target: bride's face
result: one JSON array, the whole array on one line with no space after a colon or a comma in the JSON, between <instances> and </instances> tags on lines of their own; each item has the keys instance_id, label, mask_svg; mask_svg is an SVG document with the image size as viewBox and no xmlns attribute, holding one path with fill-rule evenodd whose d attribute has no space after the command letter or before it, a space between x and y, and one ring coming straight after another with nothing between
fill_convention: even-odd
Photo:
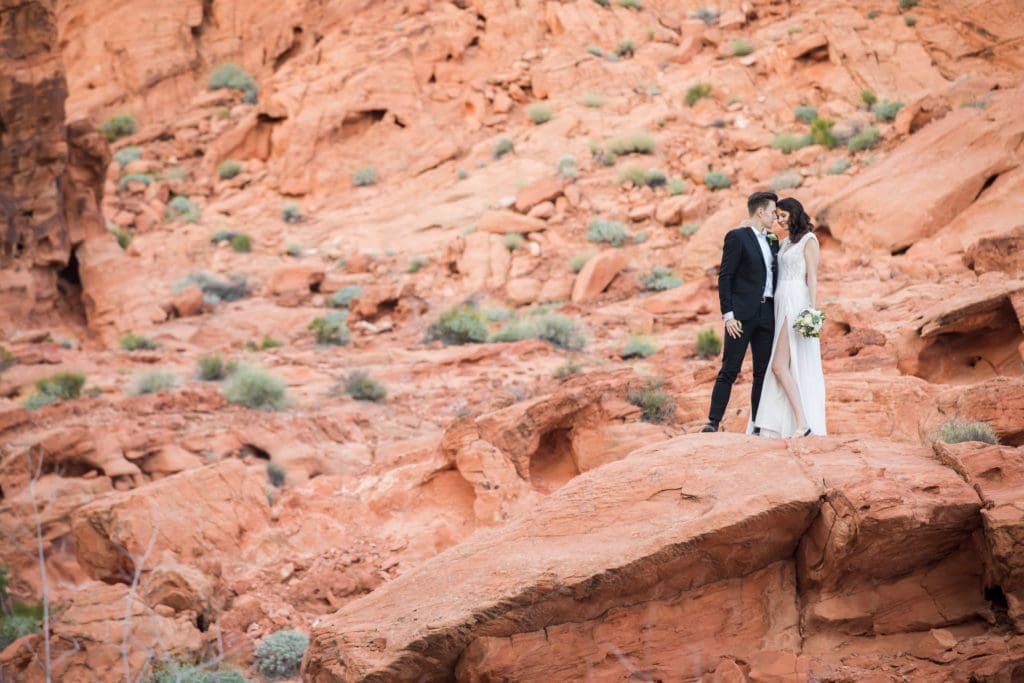
<instances>
[{"instance_id":1,"label":"bride's face","mask_svg":"<svg viewBox=\"0 0 1024 683\"><path fill-rule=\"evenodd\" d=\"M786 230L788 233L789 229L789 213L783 209L779 208L776 214L776 226L780 229Z\"/></svg>"}]
</instances>

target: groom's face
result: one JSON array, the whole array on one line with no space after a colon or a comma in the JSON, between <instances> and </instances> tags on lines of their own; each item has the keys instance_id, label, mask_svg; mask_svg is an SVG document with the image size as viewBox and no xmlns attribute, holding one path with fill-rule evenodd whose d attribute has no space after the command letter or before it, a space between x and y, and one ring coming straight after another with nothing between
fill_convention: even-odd
<instances>
[{"instance_id":1,"label":"groom's face","mask_svg":"<svg viewBox=\"0 0 1024 683\"><path fill-rule=\"evenodd\" d=\"M774 223L776 215L776 205L774 202L770 202L760 209L761 213L760 218L764 226L768 227Z\"/></svg>"}]
</instances>

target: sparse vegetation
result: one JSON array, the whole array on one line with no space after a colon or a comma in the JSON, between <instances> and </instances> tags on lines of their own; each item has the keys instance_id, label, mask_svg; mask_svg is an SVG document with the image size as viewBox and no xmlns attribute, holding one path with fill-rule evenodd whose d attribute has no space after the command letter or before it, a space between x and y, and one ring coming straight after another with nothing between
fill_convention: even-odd
<instances>
[{"instance_id":1,"label":"sparse vegetation","mask_svg":"<svg viewBox=\"0 0 1024 683\"><path fill-rule=\"evenodd\" d=\"M582 104L587 107L592 108L600 108L603 104L603 97L596 93L587 93L582 99Z\"/></svg>"},{"instance_id":2,"label":"sparse vegetation","mask_svg":"<svg viewBox=\"0 0 1024 683\"><path fill-rule=\"evenodd\" d=\"M496 160L500 159L505 155L513 151L514 149L514 144L512 140L508 138L501 138L495 145L492 151L492 157Z\"/></svg>"},{"instance_id":3,"label":"sparse vegetation","mask_svg":"<svg viewBox=\"0 0 1024 683\"><path fill-rule=\"evenodd\" d=\"M357 285L347 285L334 292L328 300L328 305L335 308L347 308L350 304L352 300L364 293L363 288Z\"/></svg>"},{"instance_id":4,"label":"sparse vegetation","mask_svg":"<svg viewBox=\"0 0 1024 683\"><path fill-rule=\"evenodd\" d=\"M747 41L743 39L734 39L730 45L730 49L733 55L741 57L751 54L755 48Z\"/></svg>"},{"instance_id":5,"label":"sparse vegetation","mask_svg":"<svg viewBox=\"0 0 1024 683\"><path fill-rule=\"evenodd\" d=\"M660 380L648 380L642 388L629 391L627 398L628 402L640 408L643 421L656 424L662 423L671 419L675 412L675 402L667 392L663 390L664 383Z\"/></svg>"},{"instance_id":6,"label":"sparse vegetation","mask_svg":"<svg viewBox=\"0 0 1024 683\"><path fill-rule=\"evenodd\" d=\"M265 410L281 410L287 406L286 386L284 382L261 368L241 363L224 386L224 396L229 402L254 409Z\"/></svg>"},{"instance_id":7,"label":"sparse vegetation","mask_svg":"<svg viewBox=\"0 0 1024 683\"><path fill-rule=\"evenodd\" d=\"M625 169L620 173L619 182L629 182L635 187L641 187L645 185L652 187L658 187L666 184L667 178L664 172L659 169L651 169L645 170L638 167L630 167Z\"/></svg>"},{"instance_id":8,"label":"sparse vegetation","mask_svg":"<svg viewBox=\"0 0 1024 683\"><path fill-rule=\"evenodd\" d=\"M637 358L646 358L656 353L657 349L654 343L647 339L639 336L634 336L629 339L626 345L620 352L620 358L627 360Z\"/></svg>"},{"instance_id":9,"label":"sparse vegetation","mask_svg":"<svg viewBox=\"0 0 1024 683\"><path fill-rule=\"evenodd\" d=\"M118 189L121 191L125 191L130 183L140 183L146 186L150 185L154 181L152 177L146 174L136 173L132 173L130 174L126 174L119 179L118 184Z\"/></svg>"},{"instance_id":10,"label":"sparse vegetation","mask_svg":"<svg viewBox=\"0 0 1024 683\"><path fill-rule=\"evenodd\" d=\"M163 369L159 369L139 373L135 378L132 386L131 393L135 395L142 395L161 392L167 390L172 389L177 386L178 380L177 376L171 371Z\"/></svg>"},{"instance_id":11,"label":"sparse vegetation","mask_svg":"<svg viewBox=\"0 0 1024 683\"><path fill-rule=\"evenodd\" d=\"M529 118L536 126L550 121L552 117L552 110L548 105L537 104L530 107L527 113Z\"/></svg>"},{"instance_id":12,"label":"sparse vegetation","mask_svg":"<svg viewBox=\"0 0 1024 683\"><path fill-rule=\"evenodd\" d=\"M914 15L908 13L903 16L904 21L905 25L909 27L914 27L918 21Z\"/></svg>"},{"instance_id":13,"label":"sparse vegetation","mask_svg":"<svg viewBox=\"0 0 1024 683\"><path fill-rule=\"evenodd\" d=\"M113 234L118 244L123 250L128 248L132 240L132 236L131 233L121 229L118 226L114 225L112 227L108 225L108 230Z\"/></svg>"},{"instance_id":14,"label":"sparse vegetation","mask_svg":"<svg viewBox=\"0 0 1024 683\"><path fill-rule=\"evenodd\" d=\"M619 4L623 7L629 9L635 9L639 10L642 9L642 3L638 0L619 0Z\"/></svg>"},{"instance_id":15,"label":"sparse vegetation","mask_svg":"<svg viewBox=\"0 0 1024 683\"><path fill-rule=\"evenodd\" d=\"M369 166L358 169L352 176L352 182L354 186L359 187L374 185L377 181L377 173L376 168L372 166Z\"/></svg>"},{"instance_id":16,"label":"sparse vegetation","mask_svg":"<svg viewBox=\"0 0 1024 683\"><path fill-rule=\"evenodd\" d=\"M686 191L686 183L682 179L676 178L668 181L668 191L671 196L676 196Z\"/></svg>"},{"instance_id":17,"label":"sparse vegetation","mask_svg":"<svg viewBox=\"0 0 1024 683\"><path fill-rule=\"evenodd\" d=\"M225 160L218 165L218 175L220 179L225 180L231 179L237 177L242 172L243 168L242 163L236 160Z\"/></svg>"},{"instance_id":18,"label":"sparse vegetation","mask_svg":"<svg viewBox=\"0 0 1024 683\"><path fill-rule=\"evenodd\" d=\"M817 116L817 110L812 106L802 105L794 109L793 113L796 118L806 123L810 124Z\"/></svg>"},{"instance_id":19,"label":"sparse vegetation","mask_svg":"<svg viewBox=\"0 0 1024 683\"><path fill-rule=\"evenodd\" d=\"M268 335L265 335L262 341L258 343L254 341L248 341L246 344L246 349L250 351L259 351L282 347L285 343ZM230 373L234 371L234 368L229 368Z\"/></svg>"},{"instance_id":20,"label":"sparse vegetation","mask_svg":"<svg viewBox=\"0 0 1024 683\"><path fill-rule=\"evenodd\" d=\"M725 173L713 171L705 174L704 179L704 184L713 190L724 189L731 187L731 181Z\"/></svg>"},{"instance_id":21,"label":"sparse vegetation","mask_svg":"<svg viewBox=\"0 0 1024 683\"><path fill-rule=\"evenodd\" d=\"M210 305L214 305L223 301L234 301L243 299L248 296L248 283L244 277L232 274L226 280L212 274L200 270L189 274L177 281L173 287L177 292L189 286L194 285L202 291L204 302Z\"/></svg>"},{"instance_id":22,"label":"sparse vegetation","mask_svg":"<svg viewBox=\"0 0 1024 683\"><path fill-rule=\"evenodd\" d=\"M585 48L588 53L596 57L600 58L604 56L602 51L600 47L595 45L591 44Z\"/></svg>"},{"instance_id":23,"label":"sparse vegetation","mask_svg":"<svg viewBox=\"0 0 1024 683\"><path fill-rule=\"evenodd\" d=\"M620 247L629 235L622 222L599 219L592 219L589 224L586 236L590 242L599 243L608 243L615 247Z\"/></svg>"},{"instance_id":24,"label":"sparse vegetation","mask_svg":"<svg viewBox=\"0 0 1024 683\"><path fill-rule=\"evenodd\" d=\"M615 139L608 143L605 149L605 154L610 155L613 161L615 157L636 153L643 154L653 154L655 150L655 140L651 135L644 133L636 133L625 137Z\"/></svg>"},{"instance_id":25,"label":"sparse vegetation","mask_svg":"<svg viewBox=\"0 0 1024 683\"><path fill-rule=\"evenodd\" d=\"M232 670L213 670L204 665L175 662L171 662L157 668L151 677L147 678L145 683L252 683L239 672Z\"/></svg>"},{"instance_id":26,"label":"sparse vegetation","mask_svg":"<svg viewBox=\"0 0 1024 683\"><path fill-rule=\"evenodd\" d=\"M841 157L834 162L827 170L828 175L840 175L846 172L851 167L852 163L845 157Z\"/></svg>"},{"instance_id":27,"label":"sparse vegetation","mask_svg":"<svg viewBox=\"0 0 1024 683\"><path fill-rule=\"evenodd\" d=\"M555 379L562 380L578 374L582 371L582 365L570 358L563 364L556 368L554 375Z\"/></svg>"},{"instance_id":28,"label":"sparse vegetation","mask_svg":"<svg viewBox=\"0 0 1024 683\"><path fill-rule=\"evenodd\" d=\"M629 39L622 39L616 47L615 54L619 57L632 57L635 53L635 44L633 40Z\"/></svg>"},{"instance_id":29,"label":"sparse vegetation","mask_svg":"<svg viewBox=\"0 0 1024 683\"><path fill-rule=\"evenodd\" d=\"M848 141L847 146L848 150L854 153L874 148L879 143L879 133L877 129L872 126L861 131L855 135Z\"/></svg>"},{"instance_id":30,"label":"sparse vegetation","mask_svg":"<svg viewBox=\"0 0 1024 683\"><path fill-rule=\"evenodd\" d=\"M112 117L108 119L100 126L99 130L106 138L108 142L113 142L118 139L136 133L138 129L138 125L135 117L129 114L120 114Z\"/></svg>"},{"instance_id":31,"label":"sparse vegetation","mask_svg":"<svg viewBox=\"0 0 1024 683\"><path fill-rule=\"evenodd\" d=\"M257 670L266 677L273 679L288 677L297 673L309 643L308 636L300 632L287 630L271 634L258 643L255 649L254 665Z\"/></svg>"},{"instance_id":32,"label":"sparse vegetation","mask_svg":"<svg viewBox=\"0 0 1024 683\"><path fill-rule=\"evenodd\" d=\"M918 5L918 0L899 0L899 6L901 10L908 10Z\"/></svg>"},{"instance_id":33,"label":"sparse vegetation","mask_svg":"<svg viewBox=\"0 0 1024 683\"><path fill-rule=\"evenodd\" d=\"M415 256L410 261L406 269L406 273L412 274L417 272L430 262L427 257L419 256Z\"/></svg>"},{"instance_id":34,"label":"sparse vegetation","mask_svg":"<svg viewBox=\"0 0 1024 683\"><path fill-rule=\"evenodd\" d=\"M785 134L781 134L773 137L771 145L773 149L777 149L787 155L804 147L811 143L811 135Z\"/></svg>"},{"instance_id":35,"label":"sparse vegetation","mask_svg":"<svg viewBox=\"0 0 1024 683\"><path fill-rule=\"evenodd\" d=\"M7 349L0 345L0 373L2 373L15 364L16 364L16 359Z\"/></svg>"},{"instance_id":36,"label":"sparse vegetation","mask_svg":"<svg viewBox=\"0 0 1024 683\"><path fill-rule=\"evenodd\" d=\"M510 321L498 332L492 336L492 341L499 342L507 342L533 338L544 340L560 348L574 351L583 349L586 344L586 336L578 320L564 315L552 313L544 313L524 318L517 318Z\"/></svg>"},{"instance_id":37,"label":"sparse vegetation","mask_svg":"<svg viewBox=\"0 0 1024 683\"><path fill-rule=\"evenodd\" d=\"M679 230L681 235L687 237L691 236L697 232L701 226L701 222L688 222L680 226Z\"/></svg>"},{"instance_id":38,"label":"sparse vegetation","mask_svg":"<svg viewBox=\"0 0 1024 683\"><path fill-rule=\"evenodd\" d=\"M233 250L238 253L251 253L251 240L250 236L244 233L240 233L233 236L230 240L230 244Z\"/></svg>"},{"instance_id":39,"label":"sparse vegetation","mask_svg":"<svg viewBox=\"0 0 1024 683\"><path fill-rule=\"evenodd\" d=\"M641 276L641 281L647 291L662 291L675 288L683 284L682 279L677 276L670 268L663 266L656 266L648 273Z\"/></svg>"},{"instance_id":40,"label":"sparse vegetation","mask_svg":"<svg viewBox=\"0 0 1024 683\"><path fill-rule=\"evenodd\" d=\"M25 409L32 410L61 401L77 399L80 395L86 379L84 374L72 372L60 372L45 378L35 381L35 393L27 398L24 405Z\"/></svg>"},{"instance_id":41,"label":"sparse vegetation","mask_svg":"<svg viewBox=\"0 0 1024 683\"><path fill-rule=\"evenodd\" d=\"M585 252L576 255L570 259L569 264L570 270L575 273L579 273L585 265L595 254L592 252Z\"/></svg>"},{"instance_id":42,"label":"sparse vegetation","mask_svg":"<svg viewBox=\"0 0 1024 683\"><path fill-rule=\"evenodd\" d=\"M203 381L218 381L224 379L227 375L227 366L219 353L211 353L200 356L197 362L197 369L196 373L199 379Z\"/></svg>"},{"instance_id":43,"label":"sparse vegetation","mask_svg":"<svg viewBox=\"0 0 1024 683\"><path fill-rule=\"evenodd\" d=\"M120 338L120 347L124 350L128 351L147 350L154 350L158 348L158 344L145 336L136 334L130 331Z\"/></svg>"},{"instance_id":44,"label":"sparse vegetation","mask_svg":"<svg viewBox=\"0 0 1024 683\"><path fill-rule=\"evenodd\" d=\"M258 93L258 87L252 76L239 66L232 63L223 63L211 75L209 83L210 89L218 89L227 88L239 91L244 94L244 101L248 103L255 103Z\"/></svg>"},{"instance_id":45,"label":"sparse vegetation","mask_svg":"<svg viewBox=\"0 0 1024 683\"><path fill-rule=\"evenodd\" d=\"M308 324L307 329L312 332L317 343L323 345L345 345L351 341L351 334L342 316L335 314L329 314L325 316L316 318Z\"/></svg>"},{"instance_id":46,"label":"sparse vegetation","mask_svg":"<svg viewBox=\"0 0 1024 683\"><path fill-rule=\"evenodd\" d=\"M802 177L795 169L788 169L781 173L774 175L772 181L772 188L773 192L778 192L789 189L794 189L800 187L803 181Z\"/></svg>"},{"instance_id":47,"label":"sparse vegetation","mask_svg":"<svg viewBox=\"0 0 1024 683\"><path fill-rule=\"evenodd\" d=\"M430 325L427 334L428 340L439 340L448 345L458 345L472 343L482 343L487 341L487 327L480 310L474 306L468 304L464 304L444 311L439 318Z\"/></svg>"},{"instance_id":48,"label":"sparse vegetation","mask_svg":"<svg viewBox=\"0 0 1024 683\"><path fill-rule=\"evenodd\" d=\"M241 233L225 229L217 229L211 237L211 242L215 244L226 241L229 242L232 238Z\"/></svg>"},{"instance_id":49,"label":"sparse vegetation","mask_svg":"<svg viewBox=\"0 0 1024 683\"><path fill-rule=\"evenodd\" d=\"M689 18L701 20L707 25L716 24L720 16L720 12L716 10L705 7L701 7L689 13Z\"/></svg>"},{"instance_id":50,"label":"sparse vegetation","mask_svg":"<svg viewBox=\"0 0 1024 683\"><path fill-rule=\"evenodd\" d=\"M606 8L610 6L610 0L594 0L594 3L595 2L601 6Z\"/></svg>"},{"instance_id":51,"label":"sparse vegetation","mask_svg":"<svg viewBox=\"0 0 1024 683\"><path fill-rule=\"evenodd\" d=\"M951 420L940 426L938 433L938 440L950 444L966 442L981 442L994 445L999 443L999 438L988 423Z\"/></svg>"},{"instance_id":52,"label":"sparse vegetation","mask_svg":"<svg viewBox=\"0 0 1024 683\"><path fill-rule=\"evenodd\" d=\"M344 389L346 393L356 400L374 402L380 402L387 396L387 390L383 384L370 376L368 372L363 370L353 370L344 378Z\"/></svg>"},{"instance_id":53,"label":"sparse vegetation","mask_svg":"<svg viewBox=\"0 0 1024 683\"><path fill-rule=\"evenodd\" d=\"M823 146L830 150L840 144L831 131L836 122L829 119L819 118L815 118L811 123L810 136L813 143Z\"/></svg>"},{"instance_id":54,"label":"sparse vegetation","mask_svg":"<svg viewBox=\"0 0 1024 683\"><path fill-rule=\"evenodd\" d=\"M524 243L525 239L523 235L518 233L508 233L502 236L503 245L511 252L515 251L521 247Z\"/></svg>"},{"instance_id":55,"label":"sparse vegetation","mask_svg":"<svg viewBox=\"0 0 1024 683\"><path fill-rule=\"evenodd\" d=\"M563 178L570 179L574 179L578 177L579 173L576 160L574 156L570 154L566 154L560 158L557 166L558 174Z\"/></svg>"},{"instance_id":56,"label":"sparse vegetation","mask_svg":"<svg viewBox=\"0 0 1024 683\"><path fill-rule=\"evenodd\" d=\"M8 591L10 569L8 565L0 565L0 650L2 650L19 638L40 631L43 619L43 612L42 605L29 605L13 600Z\"/></svg>"},{"instance_id":57,"label":"sparse vegetation","mask_svg":"<svg viewBox=\"0 0 1024 683\"><path fill-rule=\"evenodd\" d=\"M696 344L696 354L703 359L708 359L717 355L721 352L722 344L722 339L713 328L708 328L698 333Z\"/></svg>"},{"instance_id":58,"label":"sparse vegetation","mask_svg":"<svg viewBox=\"0 0 1024 683\"><path fill-rule=\"evenodd\" d=\"M874 92L868 90L864 90L861 94L861 99L865 106L871 109L878 101L877 97Z\"/></svg>"},{"instance_id":59,"label":"sparse vegetation","mask_svg":"<svg viewBox=\"0 0 1024 683\"><path fill-rule=\"evenodd\" d=\"M282 220L288 224L295 224L299 222L303 219L303 214L301 208L298 204L291 202L284 204L282 208Z\"/></svg>"},{"instance_id":60,"label":"sparse vegetation","mask_svg":"<svg viewBox=\"0 0 1024 683\"><path fill-rule=\"evenodd\" d=\"M295 242L287 244L285 252L289 257L297 258L301 256L303 250L301 245Z\"/></svg>"},{"instance_id":61,"label":"sparse vegetation","mask_svg":"<svg viewBox=\"0 0 1024 683\"><path fill-rule=\"evenodd\" d=\"M871 109L878 121L886 122L894 120L899 111L905 105L901 102L896 102L885 100L876 103Z\"/></svg>"},{"instance_id":62,"label":"sparse vegetation","mask_svg":"<svg viewBox=\"0 0 1024 683\"><path fill-rule=\"evenodd\" d=\"M876 10L871 10L866 15L869 20L873 20L880 16L880 12Z\"/></svg>"},{"instance_id":63,"label":"sparse vegetation","mask_svg":"<svg viewBox=\"0 0 1024 683\"><path fill-rule=\"evenodd\" d=\"M198 221L200 216L200 209L187 197L180 195L172 198L165 208L165 219L169 221L175 221L180 220L189 223L194 223Z\"/></svg>"},{"instance_id":64,"label":"sparse vegetation","mask_svg":"<svg viewBox=\"0 0 1024 683\"><path fill-rule=\"evenodd\" d=\"M266 466L267 477L270 484L276 488L282 487L287 482L287 471L285 467L279 463L273 461L269 461Z\"/></svg>"},{"instance_id":65,"label":"sparse vegetation","mask_svg":"<svg viewBox=\"0 0 1024 683\"><path fill-rule=\"evenodd\" d=\"M469 176L469 172L464 169L457 169L456 175L458 180L466 180Z\"/></svg>"},{"instance_id":66,"label":"sparse vegetation","mask_svg":"<svg viewBox=\"0 0 1024 683\"><path fill-rule=\"evenodd\" d=\"M117 151L113 156L113 160L117 162L122 169L133 161L140 160L142 155L142 152L140 148L135 146L127 146Z\"/></svg>"},{"instance_id":67,"label":"sparse vegetation","mask_svg":"<svg viewBox=\"0 0 1024 683\"><path fill-rule=\"evenodd\" d=\"M712 89L711 85L706 83L697 83L689 87L686 94L685 99L688 106L693 107L698 101L711 95Z\"/></svg>"}]
</instances>

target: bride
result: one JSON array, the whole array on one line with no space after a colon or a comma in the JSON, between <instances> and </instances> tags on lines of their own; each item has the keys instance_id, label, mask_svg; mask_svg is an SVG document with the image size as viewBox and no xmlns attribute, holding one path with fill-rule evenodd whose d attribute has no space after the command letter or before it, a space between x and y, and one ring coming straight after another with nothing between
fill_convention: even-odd
<instances>
[{"instance_id":1,"label":"bride","mask_svg":"<svg viewBox=\"0 0 1024 683\"><path fill-rule=\"evenodd\" d=\"M818 337L805 337L794 328L794 319L804 310L816 308L819 245L809 218L801 204L796 199L786 198L777 202L778 221L790 234L781 243L778 258L779 277L774 296L775 328L770 365L772 372L766 377L761 396L758 413L751 427L759 428L762 435L775 437L826 435L825 404L825 387L821 364L820 343Z\"/></svg>"}]
</instances>

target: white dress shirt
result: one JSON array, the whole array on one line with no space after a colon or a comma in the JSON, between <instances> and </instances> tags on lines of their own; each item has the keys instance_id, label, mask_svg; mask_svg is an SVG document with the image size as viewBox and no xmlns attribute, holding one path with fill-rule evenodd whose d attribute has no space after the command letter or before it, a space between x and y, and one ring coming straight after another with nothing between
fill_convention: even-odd
<instances>
[{"instance_id":1,"label":"white dress shirt","mask_svg":"<svg viewBox=\"0 0 1024 683\"><path fill-rule=\"evenodd\" d=\"M766 279L763 297L773 297L774 288L772 268L772 257L770 247L768 243L766 231L757 228L753 226L747 226L753 231L760 246L766 270ZM723 319L727 321L734 319L734 313L731 311L724 314Z\"/></svg>"}]
</instances>

